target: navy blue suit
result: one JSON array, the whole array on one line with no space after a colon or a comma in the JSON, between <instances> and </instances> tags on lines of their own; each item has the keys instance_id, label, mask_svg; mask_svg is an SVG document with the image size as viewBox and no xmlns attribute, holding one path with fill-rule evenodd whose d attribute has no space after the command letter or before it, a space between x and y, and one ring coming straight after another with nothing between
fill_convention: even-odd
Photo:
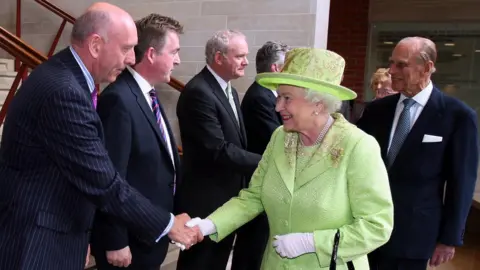
<instances>
[{"instance_id":1,"label":"navy blue suit","mask_svg":"<svg viewBox=\"0 0 480 270\"><path fill-rule=\"evenodd\" d=\"M125 182L114 168L103 145L103 131L100 119L94 109L85 77L69 49L60 52L36 68L18 91L8 110L0 150L0 269L31 270L80 270L84 268L90 229L96 208L110 214L121 220L147 244L153 244L168 225L170 218L170 213L158 209Z\"/></svg>"},{"instance_id":2,"label":"navy blue suit","mask_svg":"<svg viewBox=\"0 0 480 270\"><path fill-rule=\"evenodd\" d=\"M124 70L114 83L110 84L101 94L98 100L97 111L101 119L105 134L105 144L111 159L120 176L147 198L156 206L169 212L173 212L173 184L175 176L179 170L179 158L173 134L167 120L165 121L169 135L174 159L175 167L173 165L169 150L162 136L154 114L137 82L128 70ZM105 252L109 250L119 250L129 245L132 255L132 268L145 269L149 267L158 269L166 256L169 242L165 236L155 247L148 248L136 238L135 231L129 230L122 222L102 212L97 212L92 232L92 253L95 257L98 269L120 269L108 264L106 260ZM166 116L161 109L163 118L166 120Z\"/></svg>"},{"instance_id":3,"label":"navy blue suit","mask_svg":"<svg viewBox=\"0 0 480 270\"><path fill-rule=\"evenodd\" d=\"M394 230L388 243L377 250L374 254L385 257L427 261L432 255L437 243L453 246L463 245L463 237L466 220L472 202L477 174L478 156L477 121L475 112L459 100L447 96L434 87L430 98L405 140L394 162L388 170L394 205ZM358 123L360 128L377 139L382 149L382 156L386 162L388 144L396 107L400 94L373 101L367 107ZM426 143L422 141L425 134L443 137L441 142ZM444 192L444 183L448 184Z\"/></svg>"}]
</instances>

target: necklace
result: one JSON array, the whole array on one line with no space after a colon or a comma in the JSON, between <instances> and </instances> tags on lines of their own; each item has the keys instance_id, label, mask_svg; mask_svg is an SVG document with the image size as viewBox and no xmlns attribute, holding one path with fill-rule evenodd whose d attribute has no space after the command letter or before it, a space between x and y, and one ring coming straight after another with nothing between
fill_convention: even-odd
<instances>
[{"instance_id":1,"label":"necklace","mask_svg":"<svg viewBox=\"0 0 480 270\"><path fill-rule=\"evenodd\" d=\"M313 145L317 145L321 143L329 129L333 123L334 121L333 117L330 114L327 122L321 131L319 135L315 141ZM300 138L301 145L305 147L305 145L301 139Z\"/></svg>"}]
</instances>

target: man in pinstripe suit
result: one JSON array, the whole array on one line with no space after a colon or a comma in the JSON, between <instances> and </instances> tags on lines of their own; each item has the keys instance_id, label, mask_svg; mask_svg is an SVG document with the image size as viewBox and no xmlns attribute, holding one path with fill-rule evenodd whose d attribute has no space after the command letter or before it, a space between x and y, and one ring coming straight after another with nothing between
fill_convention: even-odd
<instances>
[{"instance_id":1,"label":"man in pinstripe suit","mask_svg":"<svg viewBox=\"0 0 480 270\"><path fill-rule=\"evenodd\" d=\"M79 270L84 268L90 229L95 210L103 211L117 218L135 232L140 241L152 245L165 236L188 247L203 239L196 229L190 229L185 226L188 216L182 215L175 217L167 211L155 207L122 179L114 168L103 145L103 132L100 119L96 113L91 98L95 83L113 82L126 65L134 63L133 47L137 42L136 28L132 18L123 10L106 3L96 3L76 21L72 33L72 46L60 52L35 69L19 90L8 110L0 150L0 270Z\"/></svg>"}]
</instances>

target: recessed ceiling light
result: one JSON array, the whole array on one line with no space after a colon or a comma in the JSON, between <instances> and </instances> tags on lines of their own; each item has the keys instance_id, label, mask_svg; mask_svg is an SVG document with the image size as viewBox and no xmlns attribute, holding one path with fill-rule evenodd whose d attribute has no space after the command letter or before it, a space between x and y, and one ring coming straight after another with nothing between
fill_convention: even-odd
<instances>
[{"instance_id":1,"label":"recessed ceiling light","mask_svg":"<svg viewBox=\"0 0 480 270\"><path fill-rule=\"evenodd\" d=\"M456 46L455 45L455 43L446 43L443 45L450 47Z\"/></svg>"},{"instance_id":2,"label":"recessed ceiling light","mask_svg":"<svg viewBox=\"0 0 480 270\"><path fill-rule=\"evenodd\" d=\"M463 55L461 54L456 53L451 55L454 57L460 57Z\"/></svg>"},{"instance_id":3,"label":"recessed ceiling light","mask_svg":"<svg viewBox=\"0 0 480 270\"><path fill-rule=\"evenodd\" d=\"M391 41L385 41L382 43L390 45L395 44Z\"/></svg>"},{"instance_id":4,"label":"recessed ceiling light","mask_svg":"<svg viewBox=\"0 0 480 270\"><path fill-rule=\"evenodd\" d=\"M480 49L478 49L474 51L478 53L479 51L480 53Z\"/></svg>"}]
</instances>

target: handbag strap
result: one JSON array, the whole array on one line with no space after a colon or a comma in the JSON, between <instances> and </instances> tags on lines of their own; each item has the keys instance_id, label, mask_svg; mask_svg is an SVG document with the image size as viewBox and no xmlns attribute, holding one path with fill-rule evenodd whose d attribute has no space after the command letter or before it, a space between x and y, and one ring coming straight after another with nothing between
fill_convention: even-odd
<instances>
[{"instance_id":1,"label":"handbag strap","mask_svg":"<svg viewBox=\"0 0 480 270\"><path fill-rule=\"evenodd\" d=\"M340 232L338 229L337 231L334 238L334 242L332 254L330 264L329 270L336 270L336 264L338 249L340 237ZM352 261L348 261L350 262L347 262L347 266L348 270L355 270L355 268Z\"/></svg>"}]
</instances>

